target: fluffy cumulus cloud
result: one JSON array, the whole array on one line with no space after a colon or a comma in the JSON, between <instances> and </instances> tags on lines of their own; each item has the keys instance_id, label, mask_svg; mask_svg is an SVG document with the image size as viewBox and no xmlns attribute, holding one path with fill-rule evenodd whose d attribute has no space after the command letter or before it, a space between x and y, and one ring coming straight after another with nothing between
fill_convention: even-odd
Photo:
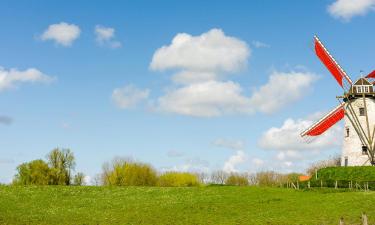
<instances>
[{"instance_id":1,"label":"fluffy cumulus cloud","mask_svg":"<svg viewBox=\"0 0 375 225\"><path fill-rule=\"evenodd\" d=\"M251 50L245 42L235 37L229 36L219 29L212 29L202 34L195 36L184 33L177 34L169 45L163 46L155 51L150 64L150 69L156 71L172 71L171 77L172 85L168 87L163 95L152 101L152 106L155 111L198 117L214 117L231 114L252 114L256 112L270 113L279 110L289 104L299 100L307 93L317 76L308 72L285 72L273 71L268 82L251 93L249 89L244 89L240 84L229 79L229 75L237 72L246 67L248 59L251 54ZM122 102L124 90L116 89L113 95L115 102ZM102 35L104 39L111 39L113 30L105 30ZM256 42L257 47L267 47L264 43ZM148 96L147 92L141 92L141 99ZM128 108L126 100L124 106L121 108Z\"/></svg>"},{"instance_id":2,"label":"fluffy cumulus cloud","mask_svg":"<svg viewBox=\"0 0 375 225\"><path fill-rule=\"evenodd\" d=\"M220 116L224 114L243 113L251 113L253 110L247 97L242 95L242 89L240 85L231 81L224 82L218 81L208 81L206 82L198 83L185 86L168 91L166 94L158 99L158 109L162 111L191 116L206 117Z\"/></svg>"},{"instance_id":3,"label":"fluffy cumulus cloud","mask_svg":"<svg viewBox=\"0 0 375 225\"><path fill-rule=\"evenodd\" d=\"M270 114L290 104L299 100L308 93L312 85L317 79L317 75L307 72L296 72L292 71L287 73L275 71L271 75L268 82L259 88L255 90L253 94L249 95L245 95L244 91L238 83L231 81L219 81L213 80L186 85L169 90L166 94L158 99L158 106L161 111L170 112L184 115L204 117L208 117L219 116L227 114L251 114L257 111Z\"/></svg>"},{"instance_id":4,"label":"fluffy cumulus cloud","mask_svg":"<svg viewBox=\"0 0 375 225\"><path fill-rule=\"evenodd\" d=\"M283 107L300 99L306 95L311 89L312 84L316 81L318 76L314 74L307 72L296 72L292 71L287 73L283 72L274 71L269 77L269 81L254 92L252 96L250 101L252 106L259 111L266 113L271 113L280 109Z\"/></svg>"},{"instance_id":5,"label":"fluffy cumulus cloud","mask_svg":"<svg viewBox=\"0 0 375 225\"><path fill-rule=\"evenodd\" d=\"M335 2L328 6L328 11L333 17L342 19L346 21L350 20L352 17L360 15L364 15L371 11L375 10L375 0L336 0Z\"/></svg>"},{"instance_id":6,"label":"fluffy cumulus cloud","mask_svg":"<svg viewBox=\"0 0 375 225\"><path fill-rule=\"evenodd\" d=\"M46 40L51 40L55 42L56 44L61 45L67 47L67 46L71 46L74 41L79 37L81 32L79 27L77 25L65 23L66 22L60 22L62 23L54 24L50 25L44 32L41 36L41 39L45 41Z\"/></svg>"},{"instance_id":7,"label":"fluffy cumulus cloud","mask_svg":"<svg viewBox=\"0 0 375 225\"><path fill-rule=\"evenodd\" d=\"M12 124L13 120L11 117L7 116L1 116L0 114L0 124L4 125L8 125Z\"/></svg>"},{"instance_id":8,"label":"fluffy cumulus cloud","mask_svg":"<svg viewBox=\"0 0 375 225\"><path fill-rule=\"evenodd\" d=\"M244 163L248 160L248 156L247 155L244 151L240 150L238 151L236 151L236 153L234 155L230 156L228 160L224 163L223 170L229 173L232 172L238 172L238 166Z\"/></svg>"},{"instance_id":9,"label":"fluffy cumulus cloud","mask_svg":"<svg viewBox=\"0 0 375 225\"><path fill-rule=\"evenodd\" d=\"M118 48L122 46L121 42L115 40L115 29L110 27L100 26L102 25L98 25L95 27L95 31L96 39L97 43L103 46L107 46L111 48Z\"/></svg>"},{"instance_id":10,"label":"fluffy cumulus cloud","mask_svg":"<svg viewBox=\"0 0 375 225\"><path fill-rule=\"evenodd\" d=\"M241 140L237 140L229 139L220 138L215 140L212 143L213 145L218 147L230 149L235 150L243 150L245 147L245 142Z\"/></svg>"},{"instance_id":11,"label":"fluffy cumulus cloud","mask_svg":"<svg viewBox=\"0 0 375 225\"><path fill-rule=\"evenodd\" d=\"M246 43L236 38L225 35L223 31L219 29L213 29L198 36L194 36L184 33L177 34L173 39L171 44L167 46L164 46L157 50L153 56L150 67L154 70L179 69L187 71L202 72L234 72L244 67L250 54L250 50Z\"/></svg>"},{"instance_id":12,"label":"fluffy cumulus cloud","mask_svg":"<svg viewBox=\"0 0 375 225\"><path fill-rule=\"evenodd\" d=\"M150 91L147 89L140 89L132 85L128 85L121 88L117 88L113 90L112 95L111 97L113 102L117 107L122 108L132 108L134 107L141 102L147 99L149 95Z\"/></svg>"},{"instance_id":13,"label":"fluffy cumulus cloud","mask_svg":"<svg viewBox=\"0 0 375 225\"><path fill-rule=\"evenodd\" d=\"M46 83L50 82L54 80L54 78L43 73L37 69L33 68L30 68L22 71L14 68L8 70L2 67L0 67L0 91L2 91L8 89L17 87L19 84L24 83L35 83L37 82Z\"/></svg>"},{"instance_id":14,"label":"fluffy cumulus cloud","mask_svg":"<svg viewBox=\"0 0 375 225\"><path fill-rule=\"evenodd\" d=\"M278 159L293 158L297 158L301 157L301 152L312 151L316 151L318 152L322 150L332 149L341 146L343 133L341 126L336 125L332 127L322 135L317 138L312 142L308 142L300 137L300 133L313 124L317 120L307 119L300 119L296 120L292 119L287 119L281 127L273 127L268 130L264 132L259 142L259 146L263 149L268 150L275 150L279 152L277 156Z\"/></svg>"}]
</instances>

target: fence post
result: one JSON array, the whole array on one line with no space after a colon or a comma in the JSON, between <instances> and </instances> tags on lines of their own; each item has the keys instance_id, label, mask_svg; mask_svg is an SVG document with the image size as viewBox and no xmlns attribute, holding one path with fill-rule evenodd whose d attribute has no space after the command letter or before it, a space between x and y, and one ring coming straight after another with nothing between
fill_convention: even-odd
<instances>
[{"instance_id":1,"label":"fence post","mask_svg":"<svg viewBox=\"0 0 375 225\"><path fill-rule=\"evenodd\" d=\"M321 189L323 186L323 181L321 179Z\"/></svg>"},{"instance_id":2,"label":"fence post","mask_svg":"<svg viewBox=\"0 0 375 225\"><path fill-rule=\"evenodd\" d=\"M335 184L335 189L339 188L338 187L338 183L336 179Z\"/></svg>"},{"instance_id":3,"label":"fence post","mask_svg":"<svg viewBox=\"0 0 375 225\"><path fill-rule=\"evenodd\" d=\"M344 220L343 216L342 218L341 216L339 223L339 225L345 225Z\"/></svg>"},{"instance_id":4,"label":"fence post","mask_svg":"<svg viewBox=\"0 0 375 225\"><path fill-rule=\"evenodd\" d=\"M299 189L299 181L297 179L297 189Z\"/></svg>"},{"instance_id":5,"label":"fence post","mask_svg":"<svg viewBox=\"0 0 375 225\"><path fill-rule=\"evenodd\" d=\"M368 219L366 214L364 212L362 215L362 225L368 225Z\"/></svg>"},{"instance_id":6,"label":"fence post","mask_svg":"<svg viewBox=\"0 0 375 225\"><path fill-rule=\"evenodd\" d=\"M310 190L310 181L308 181L308 187Z\"/></svg>"}]
</instances>

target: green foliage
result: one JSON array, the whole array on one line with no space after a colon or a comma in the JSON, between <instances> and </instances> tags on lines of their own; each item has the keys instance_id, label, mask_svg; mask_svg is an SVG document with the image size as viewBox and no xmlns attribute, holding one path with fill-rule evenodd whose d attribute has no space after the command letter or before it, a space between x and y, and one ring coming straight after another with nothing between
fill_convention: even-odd
<instances>
[{"instance_id":1,"label":"green foliage","mask_svg":"<svg viewBox=\"0 0 375 225\"><path fill-rule=\"evenodd\" d=\"M150 187L106 187L72 186L0 186L0 224L20 225L25 224L57 224L61 225L80 224L135 224L144 225L149 224L158 225L173 224L177 225L190 224L218 224L222 225L245 224L257 225L272 224L339 224L339 219L344 216L345 224L361 224L360 216L363 211L369 215L369 224L375 224L375 194L371 192L343 192L332 189L314 189L310 191L299 191L282 188L269 188L228 186L180 188Z\"/></svg>"},{"instance_id":2,"label":"green foliage","mask_svg":"<svg viewBox=\"0 0 375 225\"><path fill-rule=\"evenodd\" d=\"M325 168L318 170L317 175L318 173L318 179L327 180L331 180L352 181L375 181L375 167L371 166L359 166L357 167L333 167ZM315 175L312 177L315 178Z\"/></svg>"},{"instance_id":3,"label":"green foliage","mask_svg":"<svg viewBox=\"0 0 375 225\"><path fill-rule=\"evenodd\" d=\"M164 187L186 187L199 186L200 184L198 176L194 174L185 172L169 172L162 174L159 178L158 185Z\"/></svg>"},{"instance_id":4,"label":"green foliage","mask_svg":"<svg viewBox=\"0 0 375 225\"><path fill-rule=\"evenodd\" d=\"M81 172L80 172L76 174L73 179L73 185L80 186L84 185L84 179L85 175Z\"/></svg>"},{"instance_id":5,"label":"green foliage","mask_svg":"<svg viewBox=\"0 0 375 225\"><path fill-rule=\"evenodd\" d=\"M51 180L51 184L56 185L70 185L72 180L71 173L75 166L75 159L73 153L70 149L61 149L56 148L51 151L47 156L48 163L51 169L50 176Z\"/></svg>"},{"instance_id":6,"label":"green foliage","mask_svg":"<svg viewBox=\"0 0 375 225\"><path fill-rule=\"evenodd\" d=\"M13 184L22 185L70 185L71 177L71 172L74 168L75 164L74 157L73 153L68 149L53 149L47 156L48 164L42 160L36 160L22 164L17 167L17 173L13 181Z\"/></svg>"},{"instance_id":7,"label":"green foliage","mask_svg":"<svg viewBox=\"0 0 375 225\"><path fill-rule=\"evenodd\" d=\"M157 179L157 174L155 170L151 166L147 164L135 162L131 162L130 160L118 159L114 159L111 164L106 163L103 167L103 172L102 177L104 185L125 186L152 186L156 185Z\"/></svg>"},{"instance_id":8,"label":"green foliage","mask_svg":"<svg viewBox=\"0 0 375 225\"><path fill-rule=\"evenodd\" d=\"M226 179L225 184L228 185L244 186L248 186L249 184L248 178L244 175L238 174L232 174Z\"/></svg>"},{"instance_id":9,"label":"green foliage","mask_svg":"<svg viewBox=\"0 0 375 225\"><path fill-rule=\"evenodd\" d=\"M50 178L50 169L47 164L42 160L38 159L40 160L34 160L30 162L21 164L17 168L17 173L14 180L13 179L13 184L20 185L45 185L49 184Z\"/></svg>"}]
</instances>

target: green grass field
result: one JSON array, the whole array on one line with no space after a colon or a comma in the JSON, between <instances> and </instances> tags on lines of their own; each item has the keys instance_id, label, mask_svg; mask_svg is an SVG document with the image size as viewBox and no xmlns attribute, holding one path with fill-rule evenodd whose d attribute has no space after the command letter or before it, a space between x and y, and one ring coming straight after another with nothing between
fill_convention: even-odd
<instances>
[{"instance_id":1,"label":"green grass field","mask_svg":"<svg viewBox=\"0 0 375 225\"><path fill-rule=\"evenodd\" d=\"M365 211L369 216L370 224L375 222L375 192L341 192L330 189L321 190L299 191L289 189L269 188L214 186L210 187L184 188L134 187L74 187L58 186L20 187L0 186L0 224L138 224L275 224L338 224L339 218L343 216L348 224L359 224L361 212Z\"/></svg>"}]
</instances>

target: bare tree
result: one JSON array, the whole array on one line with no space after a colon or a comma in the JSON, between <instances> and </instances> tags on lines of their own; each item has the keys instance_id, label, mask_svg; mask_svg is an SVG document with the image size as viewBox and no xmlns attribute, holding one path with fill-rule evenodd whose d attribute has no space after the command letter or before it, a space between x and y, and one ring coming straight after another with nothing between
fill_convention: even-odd
<instances>
[{"instance_id":1,"label":"bare tree","mask_svg":"<svg viewBox=\"0 0 375 225\"><path fill-rule=\"evenodd\" d=\"M229 176L229 174L224 171L220 170L218 170L213 172L212 171L211 178L211 182L217 184L224 184L227 179Z\"/></svg>"}]
</instances>

